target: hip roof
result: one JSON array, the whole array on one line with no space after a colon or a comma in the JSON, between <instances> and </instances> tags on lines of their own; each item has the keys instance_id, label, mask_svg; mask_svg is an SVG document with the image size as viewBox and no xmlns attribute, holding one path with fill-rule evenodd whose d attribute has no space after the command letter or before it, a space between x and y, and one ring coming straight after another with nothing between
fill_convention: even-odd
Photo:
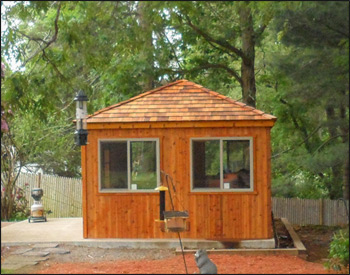
<instances>
[{"instance_id":1,"label":"hip roof","mask_svg":"<svg viewBox=\"0 0 350 275\"><path fill-rule=\"evenodd\" d=\"M180 121L224 121L247 120L276 120L276 117L263 112L238 101L230 98L208 89L202 86L184 79L182 79L139 95L122 102L116 104L100 110L87 117L87 123L151 122Z\"/></svg>"}]
</instances>

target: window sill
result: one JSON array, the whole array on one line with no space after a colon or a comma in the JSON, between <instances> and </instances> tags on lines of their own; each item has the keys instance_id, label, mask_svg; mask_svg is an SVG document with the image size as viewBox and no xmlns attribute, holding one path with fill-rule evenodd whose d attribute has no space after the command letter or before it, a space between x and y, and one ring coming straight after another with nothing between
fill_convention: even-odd
<instances>
[{"instance_id":1,"label":"window sill","mask_svg":"<svg viewBox=\"0 0 350 275\"><path fill-rule=\"evenodd\" d=\"M139 191L131 190L129 191L106 191L108 192L101 191L103 192L99 191L97 193L98 196L119 196L136 195L159 195L159 191L154 190L144 191Z\"/></svg>"},{"instance_id":2,"label":"window sill","mask_svg":"<svg viewBox=\"0 0 350 275\"><path fill-rule=\"evenodd\" d=\"M236 191L226 190L228 191L220 190L199 190L191 190L189 193L189 195L227 195L258 195L258 192L256 191Z\"/></svg>"}]
</instances>

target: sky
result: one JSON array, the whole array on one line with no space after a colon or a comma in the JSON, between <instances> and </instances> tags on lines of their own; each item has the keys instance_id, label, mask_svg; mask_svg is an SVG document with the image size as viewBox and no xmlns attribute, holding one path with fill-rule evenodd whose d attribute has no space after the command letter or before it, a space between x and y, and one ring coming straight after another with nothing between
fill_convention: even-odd
<instances>
[{"instance_id":1,"label":"sky","mask_svg":"<svg viewBox=\"0 0 350 275\"><path fill-rule=\"evenodd\" d=\"M4 31L5 33L7 29L7 25L6 20L3 20L2 16L5 11L5 8L8 7L13 6L15 3L15 1L1 1L1 34L2 36ZM22 70L20 67L20 62L16 62L15 58L14 57L4 56L4 57L6 61L10 67L12 71L15 71Z\"/></svg>"}]
</instances>

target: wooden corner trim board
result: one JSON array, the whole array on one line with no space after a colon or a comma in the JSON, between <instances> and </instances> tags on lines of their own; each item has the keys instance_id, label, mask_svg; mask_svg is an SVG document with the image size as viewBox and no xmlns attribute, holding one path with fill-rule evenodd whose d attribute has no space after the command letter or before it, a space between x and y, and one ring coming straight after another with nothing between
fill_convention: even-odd
<instances>
[{"instance_id":1,"label":"wooden corner trim board","mask_svg":"<svg viewBox=\"0 0 350 275\"><path fill-rule=\"evenodd\" d=\"M109 123L88 123L87 126L88 130L91 129L131 129L154 128L195 128L218 127L223 127L227 128L234 127L273 127L275 121L269 120L262 120L260 121L216 121L190 122L141 122Z\"/></svg>"},{"instance_id":2,"label":"wooden corner trim board","mask_svg":"<svg viewBox=\"0 0 350 275\"><path fill-rule=\"evenodd\" d=\"M81 150L82 170L82 200L83 228L83 238L88 238L88 230L87 219L88 215L87 198L87 167L86 163L87 159L86 152L86 146L81 146Z\"/></svg>"}]
</instances>

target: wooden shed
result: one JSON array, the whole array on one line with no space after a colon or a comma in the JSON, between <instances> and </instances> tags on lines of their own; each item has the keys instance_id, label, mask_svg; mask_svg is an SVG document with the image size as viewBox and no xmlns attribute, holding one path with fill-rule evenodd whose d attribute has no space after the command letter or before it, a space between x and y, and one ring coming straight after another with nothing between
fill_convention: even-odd
<instances>
[{"instance_id":1,"label":"wooden shed","mask_svg":"<svg viewBox=\"0 0 350 275\"><path fill-rule=\"evenodd\" d=\"M183 238L196 239L227 240L272 239L273 235L271 214L270 165L270 131L277 118L187 80L179 80L96 112L87 118L88 132L88 144L82 147L83 203L83 238L177 238L177 234L162 230L162 223L157 221L159 217L159 192L154 188L165 184L161 171L168 174L173 180L176 192L171 188L172 200L176 210L188 211L187 228L182 234ZM166 192L166 210L171 210L169 192Z\"/></svg>"}]
</instances>

